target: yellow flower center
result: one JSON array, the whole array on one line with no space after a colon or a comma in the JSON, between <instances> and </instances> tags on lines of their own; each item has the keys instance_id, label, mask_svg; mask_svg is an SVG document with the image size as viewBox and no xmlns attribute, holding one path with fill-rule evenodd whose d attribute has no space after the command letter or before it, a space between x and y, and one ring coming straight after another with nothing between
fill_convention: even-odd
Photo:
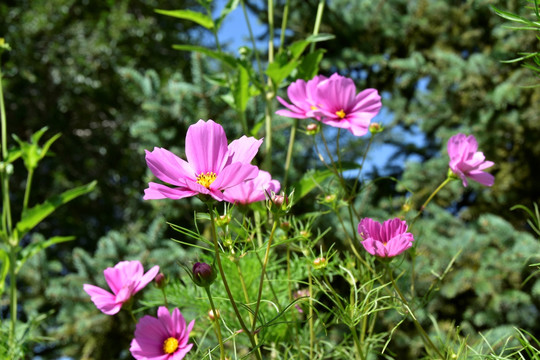
<instances>
[{"instance_id":1,"label":"yellow flower center","mask_svg":"<svg viewBox=\"0 0 540 360\"><path fill-rule=\"evenodd\" d=\"M176 338L170 337L164 341L163 347L163 351L167 354L171 354L175 352L178 348L178 341Z\"/></svg>"},{"instance_id":2,"label":"yellow flower center","mask_svg":"<svg viewBox=\"0 0 540 360\"><path fill-rule=\"evenodd\" d=\"M338 111L337 110L336 115L341 119L343 119L346 115L343 109L342 109Z\"/></svg>"},{"instance_id":3,"label":"yellow flower center","mask_svg":"<svg viewBox=\"0 0 540 360\"><path fill-rule=\"evenodd\" d=\"M200 173L196 178L196 182L201 185L209 189L211 184L215 181L217 175L213 172L207 172L205 173Z\"/></svg>"},{"instance_id":4,"label":"yellow flower center","mask_svg":"<svg viewBox=\"0 0 540 360\"><path fill-rule=\"evenodd\" d=\"M317 110L317 107L312 105L310 106L311 110Z\"/></svg>"}]
</instances>

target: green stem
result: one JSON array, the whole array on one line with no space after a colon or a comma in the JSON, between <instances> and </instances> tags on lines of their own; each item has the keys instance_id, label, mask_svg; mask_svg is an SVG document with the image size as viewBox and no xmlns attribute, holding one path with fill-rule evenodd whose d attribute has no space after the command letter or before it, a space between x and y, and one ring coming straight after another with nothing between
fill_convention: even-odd
<instances>
[{"instance_id":1,"label":"green stem","mask_svg":"<svg viewBox=\"0 0 540 360\"><path fill-rule=\"evenodd\" d=\"M9 193L9 185L6 160L8 156L7 145L7 121L4 101L2 80L3 74L0 66L0 117L1 127L2 157L3 165L0 171L3 204L2 211L2 226L3 232L6 237L5 240L9 241L12 230L11 207Z\"/></svg>"},{"instance_id":2,"label":"green stem","mask_svg":"<svg viewBox=\"0 0 540 360\"><path fill-rule=\"evenodd\" d=\"M285 189L287 185L288 177L290 166L295 139L297 127L298 127L298 119L294 119L293 126L292 124L290 135L288 147L285 164L285 171L283 185L283 189Z\"/></svg>"},{"instance_id":3,"label":"green stem","mask_svg":"<svg viewBox=\"0 0 540 360\"><path fill-rule=\"evenodd\" d=\"M313 316L314 316L313 309L313 285L312 280L311 267L309 267L308 270L308 280L309 302L309 324L310 342L309 359L313 359L313 355L315 339L314 325Z\"/></svg>"},{"instance_id":4,"label":"green stem","mask_svg":"<svg viewBox=\"0 0 540 360\"><path fill-rule=\"evenodd\" d=\"M14 352L15 348L15 343L17 315L17 295L16 280L16 276L17 254L18 252L15 246L10 247L10 262L9 266L10 286L10 315L11 319L10 324L9 343L10 351Z\"/></svg>"},{"instance_id":5,"label":"green stem","mask_svg":"<svg viewBox=\"0 0 540 360\"><path fill-rule=\"evenodd\" d=\"M164 288L161 288L162 294L163 294L164 302L165 307L168 307L168 302L165 290Z\"/></svg>"},{"instance_id":6,"label":"green stem","mask_svg":"<svg viewBox=\"0 0 540 360\"><path fill-rule=\"evenodd\" d=\"M239 323L243 330L249 338L252 346L257 349L255 352L257 359L262 360L262 356L252 332L250 332L243 319L240 313L231 291L228 284L222 265L220 254L220 250L217 238L215 223L214 209L213 204L207 203L209 209L211 225L211 231L213 243L214 245L215 257L224 287L225 289Z\"/></svg>"},{"instance_id":7,"label":"green stem","mask_svg":"<svg viewBox=\"0 0 540 360\"><path fill-rule=\"evenodd\" d=\"M446 359L432 341L429 336L418 321L411 306L409 304L397 285L394 279L392 270L390 268L387 262L384 262L385 267L388 274L389 274L392 285L402 302L406 307L410 314L414 324L417 329L420 333L426 345L433 349L438 356L439 356L441 360Z\"/></svg>"},{"instance_id":8,"label":"green stem","mask_svg":"<svg viewBox=\"0 0 540 360\"><path fill-rule=\"evenodd\" d=\"M365 358L362 348L355 326L350 326L349 329L351 330L351 334L353 338L354 343L356 347L357 351L355 354L357 359L360 359L365 360Z\"/></svg>"},{"instance_id":9,"label":"green stem","mask_svg":"<svg viewBox=\"0 0 540 360\"><path fill-rule=\"evenodd\" d=\"M447 177L435 190L428 198L420 208L419 212L418 213L413 220L411 224L412 227L412 225L423 212L426 207L429 203L440 190L447 184L451 181L455 179L451 177Z\"/></svg>"},{"instance_id":10,"label":"green stem","mask_svg":"<svg viewBox=\"0 0 540 360\"><path fill-rule=\"evenodd\" d=\"M27 178L26 185L23 202L23 214L26 210L28 205L29 197L31 186L33 175L33 170L29 169L28 172Z\"/></svg>"},{"instance_id":11,"label":"green stem","mask_svg":"<svg viewBox=\"0 0 540 360\"><path fill-rule=\"evenodd\" d=\"M286 0L285 6L284 6L282 22L281 28L280 39L280 46L278 52L281 52L283 48L285 40L285 34L287 26L288 14L289 14L290 0Z\"/></svg>"},{"instance_id":12,"label":"green stem","mask_svg":"<svg viewBox=\"0 0 540 360\"><path fill-rule=\"evenodd\" d=\"M256 327L258 313L262 296L262 293L266 269L269 259L270 251L274 236L277 225L279 220L275 219L272 228L265 254L264 260L263 261L260 279L258 293L255 308L253 321L252 326L252 332L254 332Z\"/></svg>"},{"instance_id":13,"label":"green stem","mask_svg":"<svg viewBox=\"0 0 540 360\"><path fill-rule=\"evenodd\" d=\"M319 32L320 26L322 19L323 11L324 13L325 0L319 0L318 6L317 9L316 18L313 33L313 35L317 35ZM315 43L311 43L310 48L310 52L314 52Z\"/></svg>"},{"instance_id":14,"label":"green stem","mask_svg":"<svg viewBox=\"0 0 540 360\"><path fill-rule=\"evenodd\" d=\"M222 335L219 322L219 313L218 313L214 304L209 285L204 288L208 297L214 317L214 318L215 319L211 320L214 324L214 325L218 339L219 346L220 350L220 360L225 360L225 353Z\"/></svg>"}]
</instances>

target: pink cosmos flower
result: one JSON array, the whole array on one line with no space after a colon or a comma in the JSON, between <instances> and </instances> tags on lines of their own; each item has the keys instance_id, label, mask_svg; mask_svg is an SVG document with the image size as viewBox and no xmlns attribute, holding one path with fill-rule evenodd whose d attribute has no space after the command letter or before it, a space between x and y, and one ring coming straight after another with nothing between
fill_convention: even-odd
<instances>
[{"instance_id":1,"label":"pink cosmos flower","mask_svg":"<svg viewBox=\"0 0 540 360\"><path fill-rule=\"evenodd\" d=\"M144 270L142 264L138 261L121 261L112 268L108 268L104 270L104 276L106 281L113 293L107 291L94 285L86 284L83 285L84 290L91 298L93 302L99 310L108 315L113 315L119 312L123 304L129 300L133 295L142 289L155 278L159 271L159 266L152 267L147 273L143 275Z\"/></svg>"},{"instance_id":2,"label":"pink cosmos flower","mask_svg":"<svg viewBox=\"0 0 540 360\"><path fill-rule=\"evenodd\" d=\"M266 191L270 194L279 192L280 188L280 183L276 180L272 180L270 173L262 170L259 170L257 177L233 187L226 189L223 194L225 200L231 203L248 204L255 202L266 200Z\"/></svg>"},{"instance_id":3,"label":"pink cosmos flower","mask_svg":"<svg viewBox=\"0 0 540 360\"><path fill-rule=\"evenodd\" d=\"M400 254L412 246L414 239L412 234L407 232L407 226L406 222L398 218L391 219L386 221L382 224L369 218L363 218L358 226L358 231L363 240L361 243L370 254L382 257L393 257Z\"/></svg>"},{"instance_id":4,"label":"pink cosmos flower","mask_svg":"<svg viewBox=\"0 0 540 360\"><path fill-rule=\"evenodd\" d=\"M462 179L463 186L468 186L467 177L482 184L488 186L492 186L494 183L494 176L483 171L485 169L494 165L494 163L490 161L485 161L485 157L483 153L477 151L478 147L478 143L473 135L466 136L465 134L459 134L452 136L448 141L447 148L450 159L449 166L452 172Z\"/></svg>"},{"instance_id":5,"label":"pink cosmos flower","mask_svg":"<svg viewBox=\"0 0 540 360\"><path fill-rule=\"evenodd\" d=\"M209 195L219 201L223 200L223 190L232 187L257 176L258 168L250 163L255 156L262 142L252 137L243 136L227 145L227 140L223 127L211 120L207 121L200 120L195 124L190 126L186 134L185 151L187 162L165 149L156 147L152 152L146 150L146 162L153 174L159 179L176 187L171 187L156 183L150 182L144 196L144 200L165 198L179 199L200 194Z\"/></svg>"},{"instance_id":6,"label":"pink cosmos flower","mask_svg":"<svg viewBox=\"0 0 540 360\"><path fill-rule=\"evenodd\" d=\"M165 306L158 307L157 318L147 315L141 318L136 326L135 337L131 342L130 351L133 357L138 360L179 360L183 359L193 346L193 344L187 344L190 333L195 323L193 319L186 328L185 320L178 308L173 309L172 316L169 311Z\"/></svg>"},{"instance_id":7,"label":"pink cosmos flower","mask_svg":"<svg viewBox=\"0 0 540 360\"><path fill-rule=\"evenodd\" d=\"M329 78L318 83L315 92L314 96L316 103L316 109L312 110L309 114L316 117L320 117L322 122L328 125L349 130L353 135L358 136L364 135L368 132L371 119L377 115L382 105L380 97L376 89L365 89L356 95L356 87L353 80L335 73Z\"/></svg>"},{"instance_id":8,"label":"pink cosmos flower","mask_svg":"<svg viewBox=\"0 0 540 360\"><path fill-rule=\"evenodd\" d=\"M318 83L326 79L326 76L319 75L306 82L305 80L300 79L290 84L287 90L288 97L292 104L287 103L285 100L278 96L276 98L280 103L290 110L284 109L276 111L276 114L283 116L294 118L304 119L312 117L311 112L315 107L317 102L314 97L316 88Z\"/></svg>"}]
</instances>

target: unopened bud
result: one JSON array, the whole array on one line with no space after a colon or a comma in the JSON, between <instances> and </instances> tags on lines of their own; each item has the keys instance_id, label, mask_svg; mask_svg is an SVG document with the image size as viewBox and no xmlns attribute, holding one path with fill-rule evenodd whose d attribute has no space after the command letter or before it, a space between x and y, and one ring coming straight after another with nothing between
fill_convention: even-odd
<instances>
[{"instance_id":1,"label":"unopened bud","mask_svg":"<svg viewBox=\"0 0 540 360\"><path fill-rule=\"evenodd\" d=\"M290 222L286 221L282 221L280 224L281 229L285 230L283 231L287 231L289 230L291 226Z\"/></svg>"},{"instance_id":2,"label":"unopened bud","mask_svg":"<svg viewBox=\"0 0 540 360\"><path fill-rule=\"evenodd\" d=\"M193 274L193 280L197 286L206 287L212 284L215 280L217 276L215 269L211 265L204 263L200 263L198 262L194 264L192 272Z\"/></svg>"},{"instance_id":3,"label":"unopened bud","mask_svg":"<svg viewBox=\"0 0 540 360\"><path fill-rule=\"evenodd\" d=\"M328 261L323 257L319 257L314 260L313 261L313 265L315 269L319 270L324 268L328 265Z\"/></svg>"},{"instance_id":4,"label":"unopened bud","mask_svg":"<svg viewBox=\"0 0 540 360\"><path fill-rule=\"evenodd\" d=\"M272 199L273 204L279 207L283 206L283 204L286 200L285 201L285 196L276 194Z\"/></svg>"},{"instance_id":5,"label":"unopened bud","mask_svg":"<svg viewBox=\"0 0 540 360\"><path fill-rule=\"evenodd\" d=\"M223 227L229 224L231 220L231 216L228 214L224 214L226 215L222 215L216 218L216 223L219 227Z\"/></svg>"},{"instance_id":6,"label":"unopened bud","mask_svg":"<svg viewBox=\"0 0 540 360\"><path fill-rule=\"evenodd\" d=\"M371 134L376 134L382 132L384 129L385 128L378 123L373 123L369 125L369 130Z\"/></svg>"},{"instance_id":7,"label":"unopened bud","mask_svg":"<svg viewBox=\"0 0 540 360\"><path fill-rule=\"evenodd\" d=\"M311 233L307 230L302 230L298 233L304 238L309 239L311 237Z\"/></svg>"},{"instance_id":8,"label":"unopened bud","mask_svg":"<svg viewBox=\"0 0 540 360\"><path fill-rule=\"evenodd\" d=\"M217 308L215 314L214 312L211 308L211 310L209 310L208 315L209 319L212 321L218 320L220 317L220 312Z\"/></svg>"},{"instance_id":9,"label":"unopened bud","mask_svg":"<svg viewBox=\"0 0 540 360\"><path fill-rule=\"evenodd\" d=\"M319 124L311 123L306 126L306 133L309 135L313 135L317 134L320 130L320 128Z\"/></svg>"},{"instance_id":10,"label":"unopened bud","mask_svg":"<svg viewBox=\"0 0 540 360\"><path fill-rule=\"evenodd\" d=\"M160 289L162 289L165 287L166 283L166 279L163 273L158 273L154 279L155 286Z\"/></svg>"}]
</instances>

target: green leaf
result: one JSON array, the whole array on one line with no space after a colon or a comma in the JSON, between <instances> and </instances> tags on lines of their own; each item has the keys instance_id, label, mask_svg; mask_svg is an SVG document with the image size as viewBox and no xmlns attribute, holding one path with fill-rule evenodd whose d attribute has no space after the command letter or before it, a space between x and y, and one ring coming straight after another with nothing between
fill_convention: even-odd
<instances>
[{"instance_id":1,"label":"green leaf","mask_svg":"<svg viewBox=\"0 0 540 360\"><path fill-rule=\"evenodd\" d=\"M272 80L275 86L279 86L280 83L297 67L300 62L299 60L294 60L283 65L277 62L270 63L266 69L266 73Z\"/></svg>"},{"instance_id":2,"label":"green leaf","mask_svg":"<svg viewBox=\"0 0 540 360\"><path fill-rule=\"evenodd\" d=\"M189 20L194 22L210 30L214 28L214 23L212 19L208 16L204 14L197 12L189 10L164 10L156 9L155 12L160 14L177 18Z\"/></svg>"},{"instance_id":3,"label":"green leaf","mask_svg":"<svg viewBox=\"0 0 540 360\"><path fill-rule=\"evenodd\" d=\"M301 40L293 43L288 47L288 51L290 52L292 59L298 59L307 46L311 43L310 42L306 40Z\"/></svg>"},{"instance_id":4,"label":"green leaf","mask_svg":"<svg viewBox=\"0 0 540 360\"><path fill-rule=\"evenodd\" d=\"M298 67L298 71L297 78L306 80L310 80L318 74L319 70L319 65L326 50L322 49L318 49L315 51L305 56Z\"/></svg>"},{"instance_id":5,"label":"green leaf","mask_svg":"<svg viewBox=\"0 0 540 360\"><path fill-rule=\"evenodd\" d=\"M249 77L248 70L242 66L238 66L238 74L236 82L233 89L233 93L235 101L236 109L239 112L245 112L249 98Z\"/></svg>"},{"instance_id":6,"label":"green leaf","mask_svg":"<svg viewBox=\"0 0 540 360\"><path fill-rule=\"evenodd\" d=\"M25 166L29 171L33 171L37 166L39 161L44 158L47 154L51 145L62 135L59 133L55 135L46 142L42 148L38 146L39 141L48 128L44 127L38 131L31 136L30 142L22 141L17 135L13 134L12 137L16 140L19 145L20 149L20 156L22 156Z\"/></svg>"},{"instance_id":7,"label":"green leaf","mask_svg":"<svg viewBox=\"0 0 540 360\"><path fill-rule=\"evenodd\" d=\"M305 174L299 181L291 186L295 192L295 202L302 198L314 189L321 183L328 178L334 175L334 172L330 170L321 170L317 171L311 172Z\"/></svg>"},{"instance_id":8,"label":"green leaf","mask_svg":"<svg viewBox=\"0 0 540 360\"><path fill-rule=\"evenodd\" d=\"M36 254L45 249L55 244L74 240L76 238L73 236L57 236L49 239L45 241L40 241L32 243L25 247L20 253L20 257L17 262L16 269L17 274L21 268L27 260Z\"/></svg>"},{"instance_id":9,"label":"green leaf","mask_svg":"<svg viewBox=\"0 0 540 360\"><path fill-rule=\"evenodd\" d=\"M1 248L0 249L0 261L1 265L0 272L0 297L3 293L5 284L5 280L9 269L10 259L9 261L9 256L5 249Z\"/></svg>"},{"instance_id":10,"label":"green leaf","mask_svg":"<svg viewBox=\"0 0 540 360\"><path fill-rule=\"evenodd\" d=\"M310 35L310 36L306 38L306 40L313 43L318 42L326 41L330 40L335 39L335 35L327 33L319 33L321 34L314 35Z\"/></svg>"},{"instance_id":11,"label":"green leaf","mask_svg":"<svg viewBox=\"0 0 540 360\"><path fill-rule=\"evenodd\" d=\"M183 45L173 45L173 49L184 51L194 51L211 57L220 61L224 64L235 69L237 61L233 56L219 52L211 50L205 47L196 45L189 45L185 44Z\"/></svg>"},{"instance_id":12,"label":"green leaf","mask_svg":"<svg viewBox=\"0 0 540 360\"><path fill-rule=\"evenodd\" d=\"M37 205L29 209L23 213L22 218L16 225L16 229L20 238L21 238L44 219L62 205L72 200L93 190L98 182L94 181L90 183L73 189L68 190L59 195L54 196L43 203Z\"/></svg>"}]
</instances>

